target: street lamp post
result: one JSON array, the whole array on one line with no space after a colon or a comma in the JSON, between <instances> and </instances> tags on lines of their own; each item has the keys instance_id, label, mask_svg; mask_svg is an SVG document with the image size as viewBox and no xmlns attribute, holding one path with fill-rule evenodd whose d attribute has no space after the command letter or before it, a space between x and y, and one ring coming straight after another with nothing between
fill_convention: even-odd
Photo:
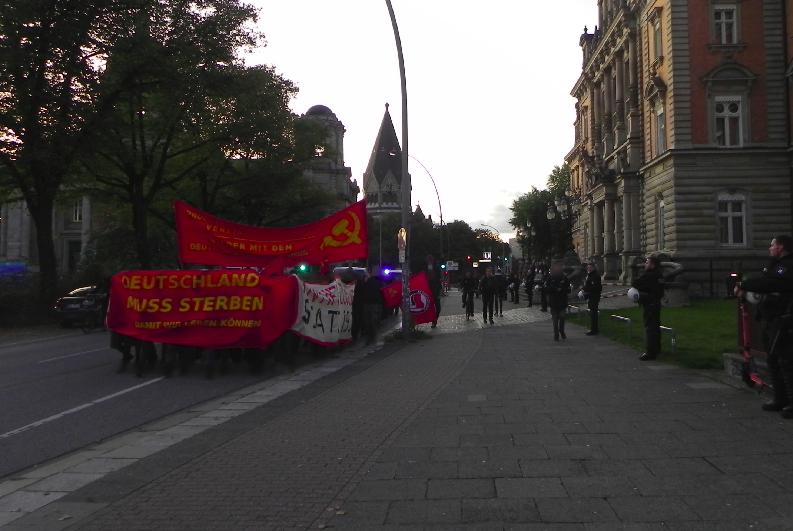
<instances>
[{"instance_id":1,"label":"street lamp post","mask_svg":"<svg viewBox=\"0 0 793 531\"><path fill-rule=\"evenodd\" d=\"M401 188L401 221L407 237L404 260L402 267L402 329L403 339L409 339L411 321L409 295L410 260L409 255L411 200L411 182L408 170L408 120L407 91L404 58L399 30L391 0L385 0L392 24L397 51L400 75L402 103L402 137L401 170L402 177Z\"/></svg>"}]
</instances>

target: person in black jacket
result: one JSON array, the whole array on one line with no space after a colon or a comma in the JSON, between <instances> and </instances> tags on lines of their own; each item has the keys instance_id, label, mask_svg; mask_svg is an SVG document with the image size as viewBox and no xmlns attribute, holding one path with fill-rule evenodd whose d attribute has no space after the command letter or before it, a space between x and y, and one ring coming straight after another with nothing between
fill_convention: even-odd
<instances>
[{"instance_id":1,"label":"person in black jacket","mask_svg":"<svg viewBox=\"0 0 793 531\"><path fill-rule=\"evenodd\" d=\"M535 271L535 284L538 288L540 299L541 312L547 312L548 308L547 299L547 293L545 286L548 275L548 271L544 264L539 264Z\"/></svg>"},{"instance_id":2,"label":"person in black jacket","mask_svg":"<svg viewBox=\"0 0 793 531\"><path fill-rule=\"evenodd\" d=\"M506 298L507 288L507 280L501 269L498 268L493 278L496 286L496 292L494 300L495 302L495 314L503 317L503 303Z\"/></svg>"},{"instance_id":3,"label":"person in black jacket","mask_svg":"<svg viewBox=\"0 0 793 531\"><path fill-rule=\"evenodd\" d=\"M569 280L564 274L563 269L563 265L560 261L552 264L551 269L544 282L544 291L547 298L547 303L552 315L554 338L555 341L559 341L559 338L566 339L565 328L565 315L568 302L568 296L571 288Z\"/></svg>"},{"instance_id":4,"label":"person in black jacket","mask_svg":"<svg viewBox=\"0 0 793 531\"><path fill-rule=\"evenodd\" d=\"M489 321L490 324L494 324L493 316L494 310L494 298L496 295L497 287L492 268L487 268L485 275L481 279L479 285L479 291L482 297L483 309L483 319L486 324Z\"/></svg>"},{"instance_id":5,"label":"person in black jacket","mask_svg":"<svg viewBox=\"0 0 793 531\"><path fill-rule=\"evenodd\" d=\"M367 272L362 283L361 289L358 295L361 299L362 307L362 322L361 331L366 339L366 345L370 344L375 341L378 326L382 317L384 301L382 290L382 282L376 277Z\"/></svg>"},{"instance_id":6,"label":"person in black jacket","mask_svg":"<svg viewBox=\"0 0 793 531\"><path fill-rule=\"evenodd\" d=\"M466 310L466 320L474 316L474 299L478 286L478 284L471 271L466 271L465 276L462 281L461 285L462 291L463 306Z\"/></svg>"},{"instance_id":7,"label":"person in black jacket","mask_svg":"<svg viewBox=\"0 0 793 531\"><path fill-rule=\"evenodd\" d=\"M593 262L586 263L587 275L582 290L587 301L590 315L590 329L586 335L597 335L599 332L598 314L599 306L602 290L602 285L599 272Z\"/></svg>"},{"instance_id":8,"label":"person in black jacket","mask_svg":"<svg viewBox=\"0 0 793 531\"><path fill-rule=\"evenodd\" d=\"M510 293L510 302L517 304L519 304L520 300L520 277L517 272L513 271L510 275L508 281Z\"/></svg>"},{"instance_id":9,"label":"person in black jacket","mask_svg":"<svg viewBox=\"0 0 793 531\"><path fill-rule=\"evenodd\" d=\"M759 278L742 281L736 291L737 296L743 296L746 291L764 294L758 309L758 316L764 323L763 338L767 355L767 364L774 395L772 400L763 404L762 409L768 411L781 411L783 418L793 419L793 323L790 316L793 305L793 239L786 235L780 235L773 239L769 248L771 259Z\"/></svg>"},{"instance_id":10,"label":"person in black jacket","mask_svg":"<svg viewBox=\"0 0 793 531\"><path fill-rule=\"evenodd\" d=\"M661 304L664 292L664 279L662 274L660 261L657 256L652 255L645 258L644 273L633 282L633 287L639 291L639 303L643 309L643 322L645 330L645 337L646 351L638 358L643 361L656 359L659 355L661 350L661 334L660 330Z\"/></svg>"},{"instance_id":11,"label":"person in black jacket","mask_svg":"<svg viewBox=\"0 0 793 531\"><path fill-rule=\"evenodd\" d=\"M535 271L533 266L528 269L525 278L525 288L528 300L528 308L533 306L534 291L535 281Z\"/></svg>"}]
</instances>

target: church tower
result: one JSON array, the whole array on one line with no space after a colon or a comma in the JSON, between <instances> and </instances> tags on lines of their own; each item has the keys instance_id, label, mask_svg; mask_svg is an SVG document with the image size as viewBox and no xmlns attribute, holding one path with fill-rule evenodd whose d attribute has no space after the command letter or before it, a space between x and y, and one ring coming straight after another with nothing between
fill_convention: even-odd
<instances>
[{"instance_id":1,"label":"church tower","mask_svg":"<svg viewBox=\"0 0 793 531\"><path fill-rule=\"evenodd\" d=\"M367 168L363 177L363 187L369 213L374 215L400 212L401 206L401 188L402 182L401 149L389 111L389 105L386 103L386 108Z\"/></svg>"}]
</instances>

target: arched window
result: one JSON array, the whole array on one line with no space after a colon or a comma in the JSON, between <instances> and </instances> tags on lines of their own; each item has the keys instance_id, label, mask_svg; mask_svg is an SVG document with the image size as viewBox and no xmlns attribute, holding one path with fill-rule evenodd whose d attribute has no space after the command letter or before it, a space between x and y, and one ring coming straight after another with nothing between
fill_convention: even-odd
<instances>
[{"instance_id":1,"label":"arched window","mask_svg":"<svg viewBox=\"0 0 793 531\"><path fill-rule=\"evenodd\" d=\"M744 246L746 243L746 199L745 195L738 193L725 193L718 194L717 205L717 219L719 230L719 244L726 246Z\"/></svg>"}]
</instances>

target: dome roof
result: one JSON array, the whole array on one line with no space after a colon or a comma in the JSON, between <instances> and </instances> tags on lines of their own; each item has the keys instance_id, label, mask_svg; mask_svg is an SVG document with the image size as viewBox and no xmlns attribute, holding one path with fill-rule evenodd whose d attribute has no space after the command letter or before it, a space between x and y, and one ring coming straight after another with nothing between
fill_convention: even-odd
<instances>
[{"instance_id":1,"label":"dome roof","mask_svg":"<svg viewBox=\"0 0 793 531\"><path fill-rule=\"evenodd\" d=\"M307 116L319 116L324 115L329 116L333 116L334 114L331 109L326 106L322 105L313 105L306 113Z\"/></svg>"}]
</instances>

